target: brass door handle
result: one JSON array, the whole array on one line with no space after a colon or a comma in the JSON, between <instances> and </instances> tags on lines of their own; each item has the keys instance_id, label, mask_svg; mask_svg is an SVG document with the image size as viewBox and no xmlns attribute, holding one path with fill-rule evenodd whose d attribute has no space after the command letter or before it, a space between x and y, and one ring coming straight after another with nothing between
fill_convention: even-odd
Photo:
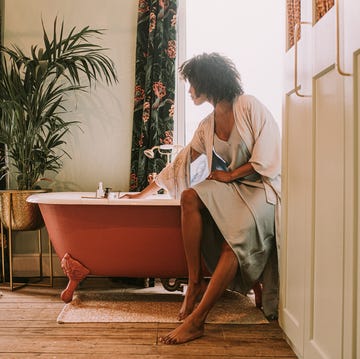
<instances>
[{"instance_id":1,"label":"brass door handle","mask_svg":"<svg viewBox=\"0 0 360 359\"><path fill-rule=\"evenodd\" d=\"M339 0L335 0L335 5L336 29L336 68L339 74L343 76L351 76L352 74L344 72L341 68L340 61L340 33L339 14Z\"/></svg>"}]
</instances>

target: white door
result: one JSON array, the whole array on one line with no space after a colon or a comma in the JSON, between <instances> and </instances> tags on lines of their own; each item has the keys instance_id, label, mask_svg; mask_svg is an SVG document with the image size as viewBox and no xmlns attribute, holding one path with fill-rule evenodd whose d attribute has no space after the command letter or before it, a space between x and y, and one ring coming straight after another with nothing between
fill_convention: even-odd
<instances>
[{"instance_id":1,"label":"white door","mask_svg":"<svg viewBox=\"0 0 360 359\"><path fill-rule=\"evenodd\" d=\"M347 178L345 195L347 203L354 206L354 216L345 216L346 234L345 253L347 253L344 277L349 279L345 283L344 320L345 324L344 329L344 358L360 358L360 250L359 241L360 235L359 218L360 194L359 190L360 152L359 140L360 136L360 117L359 113L360 97L360 20L360 0L345 0L339 2L339 31L338 35L339 41L339 71L348 75L344 75L346 140L348 143L348 150L346 154L346 162L347 168L353 169L353 175ZM350 326L357 329L357 338Z\"/></svg>"},{"instance_id":2,"label":"white door","mask_svg":"<svg viewBox=\"0 0 360 359\"><path fill-rule=\"evenodd\" d=\"M358 0L341 0L318 20L315 11L311 17L310 34L307 40L302 28L302 36L298 43L298 60L309 64L298 66L299 91L303 90L312 97L297 98L286 88L284 137L284 181L283 244L282 251L281 324L299 356L306 358L356 358L359 353L356 344L356 331L359 321L357 311L359 307L356 282L359 277L357 273L358 253L359 159L358 91L359 71L359 27L360 5ZM301 54L301 41L311 43L312 51L304 61ZM301 88L302 83L307 83L306 73L300 69L311 66L311 82L310 91ZM305 0L301 8L316 9L310 0ZM308 22L307 14L305 10L301 20ZM290 73L291 66L287 64L286 74Z\"/></svg>"},{"instance_id":3,"label":"white door","mask_svg":"<svg viewBox=\"0 0 360 359\"><path fill-rule=\"evenodd\" d=\"M288 50L285 57L285 64L286 68L283 122L283 152L282 199L282 224L281 257L281 314L280 319L281 325L287 336L292 343L297 354L302 358L304 343L304 321L306 277L307 248L311 233L311 213L309 209L311 205L312 141L311 102L311 56L311 17L306 2L301 3L301 18L297 17L296 21L301 20L301 28L298 24L294 29L291 24L288 33Z\"/></svg>"}]
</instances>

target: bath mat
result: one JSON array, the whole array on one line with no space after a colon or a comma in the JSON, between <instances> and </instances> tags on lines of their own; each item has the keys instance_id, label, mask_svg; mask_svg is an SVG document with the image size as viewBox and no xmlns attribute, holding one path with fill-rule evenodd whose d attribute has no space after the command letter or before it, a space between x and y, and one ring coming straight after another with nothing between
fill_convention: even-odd
<instances>
[{"instance_id":1,"label":"bath mat","mask_svg":"<svg viewBox=\"0 0 360 359\"><path fill-rule=\"evenodd\" d=\"M156 288L146 288L144 289L128 290L124 289L100 291L81 291L77 292L72 301L64 306L57 319L59 324L70 323L111 322L122 322L173 323L177 323L177 314L180 308L183 298L182 294L160 291ZM263 324L268 322L261 311L254 305L250 298L235 292L227 291L208 316L207 323L232 324Z\"/></svg>"}]
</instances>

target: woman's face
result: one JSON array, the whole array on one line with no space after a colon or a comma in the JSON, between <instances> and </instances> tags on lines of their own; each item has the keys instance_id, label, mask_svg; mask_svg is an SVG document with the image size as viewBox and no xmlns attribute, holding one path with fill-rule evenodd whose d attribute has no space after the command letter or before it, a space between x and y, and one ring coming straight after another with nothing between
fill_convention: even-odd
<instances>
[{"instance_id":1,"label":"woman's face","mask_svg":"<svg viewBox=\"0 0 360 359\"><path fill-rule=\"evenodd\" d=\"M207 101L207 97L203 94L200 94L198 97L195 90L193 86L191 84L189 90L190 91L188 91L195 105L200 105Z\"/></svg>"}]
</instances>

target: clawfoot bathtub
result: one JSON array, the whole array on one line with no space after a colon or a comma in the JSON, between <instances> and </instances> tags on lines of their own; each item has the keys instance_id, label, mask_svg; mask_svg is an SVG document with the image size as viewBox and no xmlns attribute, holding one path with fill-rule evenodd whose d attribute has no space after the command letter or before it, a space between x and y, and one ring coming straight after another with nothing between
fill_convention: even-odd
<instances>
[{"instance_id":1,"label":"clawfoot bathtub","mask_svg":"<svg viewBox=\"0 0 360 359\"><path fill-rule=\"evenodd\" d=\"M79 282L89 275L115 277L149 277L166 279L187 277L187 266L181 238L179 201L170 198L165 195L155 195L148 199L96 199L94 193L80 192L53 192L33 195L28 198L29 202L38 203L52 244L61 262L62 267L70 282L60 296L64 302L72 301L73 294ZM164 282L171 288L170 282Z\"/></svg>"}]
</instances>

